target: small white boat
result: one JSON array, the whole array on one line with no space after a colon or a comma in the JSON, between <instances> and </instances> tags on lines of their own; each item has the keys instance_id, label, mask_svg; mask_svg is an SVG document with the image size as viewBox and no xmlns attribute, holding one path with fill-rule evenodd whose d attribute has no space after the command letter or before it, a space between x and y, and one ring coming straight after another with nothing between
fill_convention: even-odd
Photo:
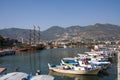
<instances>
[{"instance_id":1,"label":"small white boat","mask_svg":"<svg viewBox=\"0 0 120 80\"><path fill-rule=\"evenodd\" d=\"M71 66L71 69L69 66L61 65L52 65L48 63L49 70L50 70L61 73L72 74L76 74L89 75L97 75L100 70L99 68L90 69L85 67L81 67Z\"/></svg>"},{"instance_id":2,"label":"small white boat","mask_svg":"<svg viewBox=\"0 0 120 80\"><path fill-rule=\"evenodd\" d=\"M49 75L38 75L33 77L29 80L54 80L54 77Z\"/></svg>"},{"instance_id":3,"label":"small white boat","mask_svg":"<svg viewBox=\"0 0 120 80\"><path fill-rule=\"evenodd\" d=\"M27 78L25 77L29 75L28 74L21 72L11 72L13 73L9 73L5 75L4 74L1 78L0 76L0 80L22 80L23 78Z\"/></svg>"},{"instance_id":4,"label":"small white boat","mask_svg":"<svg viewBox=\"0 0 120 80\"><path fill-rule=\"evenodd\" d=\"M101 66L102 69L107 69L110 65L112 63L108 62L104 62L92 61L87 61L91 64L93 64L97 66Z\"/></svg>"},{"instance_id":5,"label":"small white boat","mask_svg":"<svg viewBox=\"0 0 120 80\"><path fill-rule=\"evenodd\" d=\"M65 65L70 67L75 65L78 66L85 67L91 69L96 68L100 68L102 71L102 69L101 65L89 64L88 63L86 64L84 63L80 60L76 62L75 61L71 61L67 60L68 61L62 60L61 59L61 64Z\"/></svg>"}]
</instances>

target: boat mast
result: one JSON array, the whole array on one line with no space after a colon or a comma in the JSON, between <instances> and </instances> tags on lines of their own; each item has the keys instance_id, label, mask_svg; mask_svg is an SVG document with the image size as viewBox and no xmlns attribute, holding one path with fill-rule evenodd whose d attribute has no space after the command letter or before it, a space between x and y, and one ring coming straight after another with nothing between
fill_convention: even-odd
<instances>
[{"instance_id":1,"label":"boat mast","mask_svg":"<svg viewBox=\"0 0 120 80\"><path fill-rule=\"evenodd\" d=\"M31 33L31 29L30 32L29 37L30 35L29 40L29 44L31 47L31 35L32 37Z\"/></svg>"},{"instance_id":2,"label":"boat mast","mask_svg":"<svg viewBox=\"0 0 120 80\"><path fill-rule=\"evenodd\" d=\"M35 46L36 42L36 38L35 40L36 33L35 35L36 28L35 30L36 26L34 24L34 28L33 37L33 42Z\"/></svg>"},{"instance_id":3,"label":"boat mast","mask_svg":"<svg viewBox=\"0 0 120 80\"><path fill-rule=\"evenodd\" d=\"M40 44L40 27L38 25L38 31L39 29L38 34L38 44Z\"/></svg>"}]
</instances>

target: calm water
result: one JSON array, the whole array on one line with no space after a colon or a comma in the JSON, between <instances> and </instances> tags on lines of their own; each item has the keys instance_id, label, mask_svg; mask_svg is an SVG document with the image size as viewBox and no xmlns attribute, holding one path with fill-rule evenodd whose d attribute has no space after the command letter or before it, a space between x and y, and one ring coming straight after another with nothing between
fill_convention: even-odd
<instances>
[{"instance_id":1,"label":"calm water","mask_svg":"<svg viewBox=\"0 0 120 80\"><path fill-rule=\"evenodd\" d=\"M74 75L62 74L53 72L49 72L47 63L59 64L61 59L65 57L72 57L77 56L77 53L82 53L89 50L85 49L77 49L79 48L71 49L72 48L65 49L59 48L61 49L52 49L40 51L32 52L21 53L11 56L0 57L0 67L6 67L8 68L7 72L11 72L15 70L16 67L20 68L19 69L19 71L29 73L35 74L35 72L37 69L41 70L42 75L43 74L47 74L52 75L55 77L55 80L116 80L117 76L116 62L114 62L112 63L110 68L106 71L104 73L100 74L97 76L92 76Z\"/></svg>"}]
</instances>

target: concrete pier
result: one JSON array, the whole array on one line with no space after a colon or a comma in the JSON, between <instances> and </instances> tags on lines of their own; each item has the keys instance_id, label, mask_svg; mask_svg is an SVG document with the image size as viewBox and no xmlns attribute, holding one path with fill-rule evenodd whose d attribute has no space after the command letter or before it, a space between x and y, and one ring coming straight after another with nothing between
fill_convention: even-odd
<instances>
[{"instance_id":1,"label":"concrete pier","mask_svg":"<svg viewBox=\"0 0 120 80\"><path fill-rule=\"evenodd\" d=\"M5 49L7 50L0 50L0 57L6 56L9 55L15 55L15 51L13 50Z\"/></svg>"},{"instance_id":2,"label":"concrete pier","mask_svg":"<svg viewBox=\"0 0 120 80\"><path fill-rule=\"evenodd\" d=\"M120 52L118 52L118 59L117 63L118 61L117 68L118 74L117 72L118 76L117 74L117 80L120 80Z\"/></svg>"}]
</instances>

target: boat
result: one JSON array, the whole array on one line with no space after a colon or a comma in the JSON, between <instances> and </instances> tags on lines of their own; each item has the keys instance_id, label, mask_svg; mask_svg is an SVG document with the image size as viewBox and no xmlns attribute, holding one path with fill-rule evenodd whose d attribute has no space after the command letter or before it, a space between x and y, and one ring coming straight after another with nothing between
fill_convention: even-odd
<instances>
[{"instance_id":1,"label":"boat","mask_svg":"<svg viewBox=\"0 0 120 80\"><path fill-rule=\"evenodd\" d=\"M63 65L70 66L68 67L76 65L77 66L86 67L90 69L95 68L100 68L100 72L101 71L108 68L110 66L108 65L103 64L89 63L85 63L80 60L76 62L77 61L72 61L66 60L68 61L64 60L61 60L61 64Z\"/></svg>"},{"instance_id":2,"label":"boat","mask_svg":"<svg viewBox=\"0 0 120 80\"><path fill-rule=\"evenodd\" d=\"M102 69L107 69L110 65L112 63L108 62L105 62L107 61L103 62L93 61L88 61L88 63L93 64L96 66L101 66Z\"/></svg>"},{"instance_id":3,"label":"boat","mask_svg":"<svg viewBox=\"0 0 120 80\"><path fill-rule=\"evenodd\" d=\"M77 59L73 58L63 58L63 60L61 60L61 63L65 65L70 66L77 65L78 66L89 67L89 68L93 66L93 67L97 67L101 69L102 70L107 69L110 65L111 63L107 61L100 61L99 59L99 61L95 59L91 59L85 58L81 59L83 58L78 59L76 58Z\"/></svg>"},{"instance_id":4,"label":"boat","mask_svg":"<svg viewBox=\"0 0 120 80\"><path fill-rule=\"evenodd\" d=\"M92 57L89 56L85 57L81 57L81 54L79 54L79 58L80 58L78 61L80 65L81 59L84 63L84 61L88 63L86 64L91 64L97 66L102 68L100 69L106 69L110 66L111 62L107 60L109 59L108 58L104 56L100 56Z\"/></svg>"},{"instance_id":5,"label":"boat","mask_svg":"<svg viewBox=\"0 0 120 80\"><path fill-rule=\"evenodd\" d=\"M68 74L60 73L52 71L49 71L49 75L56 76L67 77L74 78L74 80L99 80L98 76L85 75L73 74Z\"/></svg>"},{"instance_id":6,"label":"boat","mask_svg":"<svg viewBox=\"0 0 120 80\"><path fill-rule=\"evenodd\" d=\"M23 79L25 78L29 75L28 74L21 72L10 72L12 73L7 73L7 74L0 77L0 80L23 80L21 79L25 80Z\"/></svg>"},{"instance_id":7,"label":"boat","mask_svg":"<svg viewBox=\"0 0 120 80\"><path fill-rule=\"evenodd\" d=\"M100 70L99 68L92 68L82 67L78 66L80 67L75 66L71 66L71 67L64 65L60 65L50 64L48 63L49 70L50 70L61 73L72 74L76 74L89 75L97 75Z\"/></svg>"}]
</instances>

